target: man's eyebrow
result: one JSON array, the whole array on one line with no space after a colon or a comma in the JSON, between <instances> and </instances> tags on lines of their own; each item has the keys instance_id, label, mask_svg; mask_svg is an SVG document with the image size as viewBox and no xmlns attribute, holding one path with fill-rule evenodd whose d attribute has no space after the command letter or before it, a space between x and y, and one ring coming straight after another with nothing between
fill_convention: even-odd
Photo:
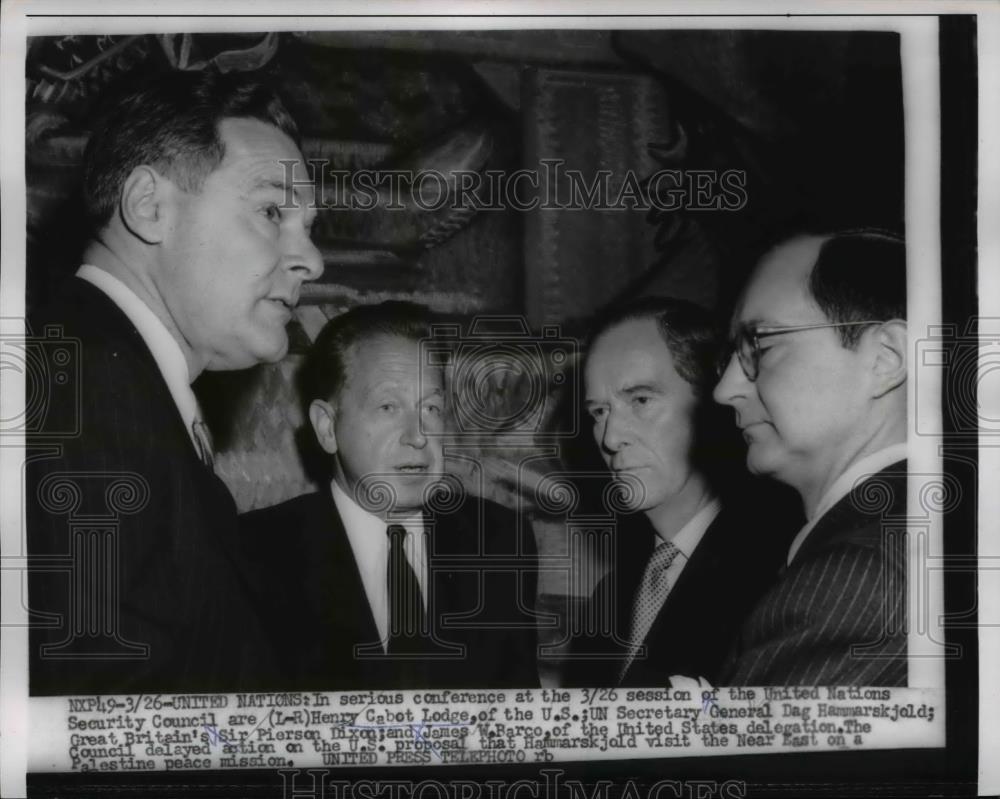
<instances>
[{"instance_id":1,"label":"man's eyebrow","mask_svg":"<svg viewBox=\"0 0 1000 799\"><path fill-rule=\"evenodd\" d=\"M255 190L265 188L273 188L278 190L285 191L288 186L284 181L271 178L258 178L251 183L250 188L251 190Z\"/></svg>"},{"instance_id":2,"label":"man's eyebrow","mask_svg":"<svg viewBox=\"0 0 1000 799\"><path fill-rule=\"evenodd\" d=\"M257 191L263 189L272 189L280 191L284 193L291 191L298 197L302 197L307 196L300 189L303 187L308 187L314 190L315 186L310 182L298 182L290 184L282 180L264 177L256 179L250 186L250 191Z\"/></svg>"},{"instance_id":3,"label":"man's eyebrow","mask_svg":"<svg viewBox=\"0 0 1000 799\"><path fill-rule=\"evenodd\" d=\"M250 185L249 193L264 190L275 190L281 192L285 199L288 195L288 191L292 192L297 206L309 212L307 226L311 226L317 215L312 205L315 201L315 194L309 195L300 190L300 186L307 185L314 189L314 184L302 184L298 183L290 185L283 181L271 178L259 178Z\"/></svg>"},{"instance_id":4,"label":"man's eyebrow","mask_svg":"<svg viewBox=\"0 0 1000 799\"><path fill-rule=\"evenodd\" d=\"M421 401L425 400L431 397L440 397L445 395L442 389L438 387L435 387L424 393Z\"/></svg>"},{"instance_id":5,"label":"man's eyebrow","mask_svg":"<svg viewBox=\"0 0 1000 799\"><path fill-rule=\"evenodd\" d=\"M645 393L663 394L666 393L664 387L658 384L639 384L626 386L614 393L630 397L636 394ZM589 398L584 398L584 406L588 408L597 405L606 405L608 401Z\"/></svg>"},{"instance_id":6,"label":"man's eyebrow","mask_svg":"<svg viewBox=\"0 0 1000 799\"><path fill-rule=\"evenodd\" d=\"M664 393L663 387L657 384L638 384L624 387L619 393L629 396L639 393Z\"/></svg>"}]
</instances>

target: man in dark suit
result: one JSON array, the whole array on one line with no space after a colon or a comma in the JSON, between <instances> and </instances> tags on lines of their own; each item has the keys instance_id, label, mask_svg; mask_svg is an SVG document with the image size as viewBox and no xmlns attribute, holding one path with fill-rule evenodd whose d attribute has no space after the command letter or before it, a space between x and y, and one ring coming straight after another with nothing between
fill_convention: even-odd
<instances>
[{"instance_id":1,"label":"man in dark suit","mask_svg":"<svg viewBox=\"0 0 1000 799\"><path fill-rule=\"evenodd\" d=\"M502 507L467 495L458 482L443 474L442 442L446 413L442 365L424 362L420 343L430 334L430 317L419 305L391 302L357 307L330 321L316 338L303 369L301 386L315 440L328 456L333 478L321 490L245 516L246 543L256 552L268 621L284 653L284 687L315 690L435 687L509 687L538 685L533 608L535 585L535 545L530 526Z\"/></svg>"},{"instance_id":2,"label":"man in dark suit","mask_svg":"<svg viewBox=\"0 0 1000 799\"><path fill-rule=\"evenodd\" d=\"M577 685L663 685L671 675L688 674L715 677L746 613L780 567L771 539L763 546L754 539L745 514L727 497L723 503L711 476L723 449L710 443L709 435L722 441L705 400L713 380L717 338L709 312L689 303L669 298L645 298L615 310L596 328L585 362L586 404L593 421L593 435L631 513L617 517L615 563L596 589L583 616L591 630L574 642L566 682Z\"/></svg>"},{"instance_id":3,"label":"man in dark suit","mask_svg":"<svg viewBox=\"0 0 1000 799\"><path fill-rule=\"evenodd\" d=\"M84 194L94 233L83 255L84 264L48 307L34 310L32 322L36 335L50 334L78 358L79 382L71 395L53 393L43 429L29 441L28 487L29 602L31 613L30 691L35 694L242 690L268 685L275 658L251 600L246 567L240 563L237 512L226 487L213 472L211 444L190 384L203 370L244 368L281 359L289 346L285 329L303 282L318 277L323 264L308 231L314 215L295 125L277 97L258 83L207 73L169 73L114 99L96 122L85 154Z\"/></svg>"},{"instance_id":4,"label":"man in dark suit","mask_svg":"<svg viewBox=\"0 0 1000 799\"><path fill-rule=\"evenodd\" d=\"M791 543L782 577L761 600L743 628L739 644L722 678L724 683L756 685L785 684L906 685L908 671L905 627L906 581L904 528L906 512L906 299L905 248L901 239L881 231L861 230L825 235L798 236L782 243L760 260L733 315L732 348L715 392L715 399L736 409L736 421L749 445L747 460L750 470L790 485L800 494L808 522Z\"/></svg>"}]
</instances>

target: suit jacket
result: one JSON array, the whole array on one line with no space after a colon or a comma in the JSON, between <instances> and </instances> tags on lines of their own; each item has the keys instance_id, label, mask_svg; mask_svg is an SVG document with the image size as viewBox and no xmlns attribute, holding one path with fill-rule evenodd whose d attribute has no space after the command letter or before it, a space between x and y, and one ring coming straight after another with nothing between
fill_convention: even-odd
<instances>
[{"instance_id":1,"label":"suit jacket","mask_svg":"<svg viewBox=\"0 0 1000 799\"><path fill-rule=\"evenodd\" d=\"M753 521L726 502L705 533L666 598L643 643L647 651L633 660L619 684L638 687L663 685L671 675L703 676L714 682L744 618L760 596L774 580L780 567L780 553L772 540L757 536ZM645 568L656 542L656 533L643 513L620 517L616 534L616 562L594 591L586 612L596 632L579 636L573 643L564 682L575 687L617 685L621 664L628 651L632 608Z\"/></svg>"},{"instance_id":2,"label":"suit jacket","mask_svg":"<svg viewBox=\"0 0 1000 799\"><path fill-rule=\"evenodd\" d=\"M838 502L817 522L777 584L765 595L747 620L723 680L726 685L815 685L906 686L907 682L907 656L905 627L906 585L905 537L892 521L906 517L906 461L902 461L876 474Z\"/></svg>"},{"instance_id":3,"label":"suit jacket","mask_svg":"<svg viewBox=\"0 0 1000 799\"><path fill-rule=\"evenodd\" d=\"M281 645L284 688L302 690L345 690L430 687L513 687L538 685L535 621L533 610L537 570L533 533L526 523L519 531L516 516L496 504L465 497L456 509L424 511L429 525L427 614L439 643L433 657L412 661L391 660L382 655L379 636L352 549L329 488L243 516L245 539L263 573L259 583L270 634ZM367 645L365 656L356 647Z\"/></svg>"},{"instance_id":4,"label":"suit jacket","mask_svg":"<svg viewBox=\"0 0 1000 799\"><path fill-rule=\"evenodd\" d=\"M236 505L223 482L198 458L180 414L148 348L125 314L99 288L73 277L53 304L33 318L32 329L53 378L44 388L49 400L40 426L28 437L29 459L27 470L31 694L62 694L244 690L269 685L276 663L252 602L247 571L240 559ZM58 350L71 353L68 367ZM58 371L71 379L56 380Z\"/></svg>"}]
</instances>

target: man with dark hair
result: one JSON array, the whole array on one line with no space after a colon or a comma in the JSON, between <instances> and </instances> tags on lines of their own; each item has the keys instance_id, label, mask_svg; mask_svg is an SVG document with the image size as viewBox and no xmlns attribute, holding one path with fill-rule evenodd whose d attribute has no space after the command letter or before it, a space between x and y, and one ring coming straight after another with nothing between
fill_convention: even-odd
<instances>
[{"instance_id":1,"label":"man with dark hair","mask_svg":"<svg viewBox=\"0 0 1000 799\"><path fill-rule=\"evenodd\" d=\"M420 306L399 301L355 308L330 321L318 335L304 363L301 384L310 422L319 447L330 456L332 480L318 491L244 516L246 540L259 554L264 608L284 657L284 687L305 690L350 690L367 688L536 686L538 682L534 625L535 545L530 525L502 507L465 494L459 482L442 471L446 407L443 364L430 362L420 344L430 335L431 316Z\"/></svg>"},{"instance_id":2,"label":"man with dark hair","mask_svg":"<svg viewBox=\"0 0 1000 799\"><path fill-rule=\"evenodd\" d=\"M803 235L785 241L766 254L751 276L733 315L731 348L714 398L736 410L736 422L749 445L747 462L751 471L786 483L800 494L808 522L791 543L782 577L759 603L746 623L722 682L754 685L787 684L907 685L905 618L905 541L899 530L906 517L907 357L905 246L901 239L880 231L859 230L829 235Z\"/></svg>"},{"instance_id":3,"label":"man with dark hair","mask_svg":"<svg viewBox=\"0 0 1000 799\"><path fill-rule=\"evenodd\" d=\"M237 75L225 76L212 71L171 73L109 99L102 108L88 145L83 171L84 202L88 213L97 228L107 225L118 210L122 187L134 169L144 165L155 167L186 192L199 192L209 174L223 163L228 142L219 124L225 119L255 120L277 129L291 140L297 149L300 145L299 129L278 96L266 84L247 80Z\"/></svg>"},{"instance_id":4,"label":"man with dark hair","mask_svg":"<svg viewBox=\"0 0 1000 799\"><path fill-rule=\"evenodd\" d=\"M315 213L294 123L274 93L240 76L177 72L159 76L113 100L97 121L85 153L84 194L94 228L80 267L51 305L32 314L37 333L51 325L79 347L81 381L73 401L54 400L46 418L47 430L71 432L29 465L29 551L32 561L31 690L34 694L242 690L266 683L272 650L251 605L245 568L240 565L236 507L227 489L213 472L211 445L191 384L204 370L240 369L283 358L288 346L286 329L304 281L318 278L323 262L309 235ZM35 445L51 442L43 430Z\"/></svg>"},{"instance_id":5,"label":"man with dark hair","mask_svg":"<svg viewBox=\"0 0 1000 799\"><path fill-rule=\"evenodd\" d=\"M695 674L714 679L746 613L771 580L779 565L774 551L755 542L746 527L746 514L709 479L714 460L725 458L723 450L708 445L705 434L717 427L704 417L719 341L709 312L690 303L670 298L645 298L614 310L597 325L585 361L586 405L593 422L593 436L630 512L617 517L615 563L594 592L584 618L596 634L581 636L574 644L567 682L578 685L663 685L672 674Z\"/></svg>"}]
</instances>

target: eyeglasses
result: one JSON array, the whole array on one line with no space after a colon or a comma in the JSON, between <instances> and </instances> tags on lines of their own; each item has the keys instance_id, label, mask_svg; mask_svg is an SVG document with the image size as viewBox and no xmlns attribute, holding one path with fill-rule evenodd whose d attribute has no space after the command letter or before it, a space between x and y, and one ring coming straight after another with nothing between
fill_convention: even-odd
<instances>
[{"instance_id":1,"label":"eyeglasses","mask_svg":"<svg viewBox=\"0 0 1000 799\"><path fill-rule=\"evenodd\" d=\"M760 329L750 327L742 329L728 344L722 351L717 366L717 372L719 379L724 374L734 354L736 355L742 370L749 381L756 381L759 375L762 352L760 348L760 340L771 336L809 330L883 324L883 321L868 320L836 323L825 323L793 326L771 327Z\"/></svg>"}]
</instances>

